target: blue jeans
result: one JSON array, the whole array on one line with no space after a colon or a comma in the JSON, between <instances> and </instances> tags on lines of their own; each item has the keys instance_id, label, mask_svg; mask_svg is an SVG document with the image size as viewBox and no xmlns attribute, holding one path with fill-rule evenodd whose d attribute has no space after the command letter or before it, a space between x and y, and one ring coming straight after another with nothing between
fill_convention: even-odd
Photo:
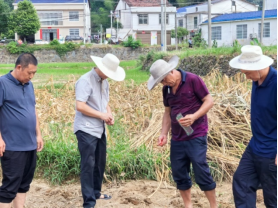
<instances>
[{"instance_id":1,"label":"blue jeans","mask_svg":"<svg viewBox=\"0 0 278 208\"><path fill-rule=\"evenodd\" d=\"M216 185L211 176L209 167L206 160L207 144L207 135L202 137L198 137L194 139L186 141L177 141L171 140L171 153L170 155L172 171L173 178L177 185L177 189L182 190L186 190L190 189L192 185L191 178L189 175L190 171L190 163L192 163L194 173L196 182L199 186L202 191L209 191L215 189Z\"/></svg>"},{"instance_id":2,"label":"blue jeans","mask_svg":"<svg viewBox=\"0 0 278 208\"><path fill-rule=\"evenodd\" d=\"M101 138L95 137L82 131L77 131L76 134L78 142L78 147L81 157L81 175L80 173L81 188L83 199L83 208L89 208L94 207L96 203L96 199L100 198L101 193L101 189L103 178L106 162L106 137L104 133L103 133Z\"/></svg>"},{"instance_id":3,"label":"blue jeans","mask_svg":"<svg viewBox=\"0 0 278 208\"><path fill-rule=\"evenodd\" d=\"M241 159L238 167L233 177L233 191L235 204L236 208L256 208L256 192L260 183L263 190L264 202L267 208L277 208L277 167L275 164L275 158L264 158L256 155L247 147Z\"/></svg>"}]
</instances>

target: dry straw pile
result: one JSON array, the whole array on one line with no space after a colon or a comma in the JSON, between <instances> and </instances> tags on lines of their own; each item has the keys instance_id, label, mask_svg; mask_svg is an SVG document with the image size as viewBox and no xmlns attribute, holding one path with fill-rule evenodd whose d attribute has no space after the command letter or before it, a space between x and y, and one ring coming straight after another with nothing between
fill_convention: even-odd
<instances>
[{"instance_id":1,"label":"dry straw pile","mask_svg":"<svg viewBox=\"0 0 278 208\"><path fill-rule=\"evenodd\" d=\"M251 83L239 74L229 78L214 71L203 79L214 99L214 106L208 114L209 124L208 150L207 155L212 170L219 180L231 178L239 162L239 160L251 136L250 125L250 106L250 93ZM119 83L110 81L110 105L118 122L125 127L125 137L129 139L131 147L135 149L141 145L145 144L148 149L161 153L163 158L161 163L157 168L157 180L169 180L169 139L167 145L162 148L157 146L157 139L160 133L164 107L162 101L162 94L160 85L151 91L147 90L146 83L139 85L129 81ZM73 122L74 116L74 87L75 79L63 85L63 88L53 93L54 90L44 88L36 90L37 101L40 120L44 135L49 135L48 123L68 123ZM110 133L108 138L112 146L117 140L117 138L111 138ZM54 80L50 80L50 85ZM71 126L66 128L73 128Z\"/></svg>"}]
</instances>

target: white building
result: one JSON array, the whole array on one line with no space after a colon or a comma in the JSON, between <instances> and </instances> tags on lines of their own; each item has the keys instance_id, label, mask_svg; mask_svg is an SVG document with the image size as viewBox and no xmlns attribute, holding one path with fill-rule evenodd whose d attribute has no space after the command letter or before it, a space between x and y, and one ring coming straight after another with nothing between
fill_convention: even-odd
<instances>
[{"instance_id":1,"label":"white building","mask_svg":"<svg viewBox=\"0 0 278 208\"><path fill-rule=\"evenodd\" d=\"M265 0L265 10L270 10L277 9L277 0Z\"/></svg>"},{"instance_id":2,"label":"white building","mask_svg":"<svg viewBox=\"0 0 278 208\"><path fill-rule=\"evenodd\" d=\"M59 39L60 37L64 37L68 35L85 37L86 40L91 34L91 25L90 8L90 4L88 0L41 0L31 0L36 10L40 20L41 26L40 30L35 34L35 39L50 41L54 39ZM16 10L19 2L24 0L15 0L14 7Z\"/></svg>"},{"instance_id":3,"label":"white building","mask_svg":"<svg viewBox=\"0 0 278 208\"><path fill-rule=\"evenodd\" d=\"M150 0L146 1L140 0L119 0L115 10L115 13L119 15L119 21L123 24L123 29L119 30L119 39L124 38L132 34L136 39L141 39L142 43L145 43L153 45L160 45L161 41L160 37L161 27L161 0ZM175 29L175 18L176 8L167 2L166 13L167 44L167 45L171 45L171 30ZM111 29L107 29L108 34L110 30Z\"/></svg>"},{"instance_id":4,"label":"white building","mask_svg":"<svg viewBox=\"0 0 278 208\"><path fill-rule=\"evenodd\" d=\"M190 36L194 36L194 35L196 31L197 33L200 28L200 24L208 19L208 4L209 3L205 2L203 3L180 8L177 9L177 21L178 27L183 27L187 29L190 33ZM211 3L211 17L213 17L227 13L240 12L257 11L258 9L258 5L255 5L245 0L233 0L229 1L225 0L212 0ZM270 1L272 0L267 0Z\"/></svg>"},{"instance_id":5,"label":"white building","mask_svg":"<svg viewBox=\"0 0 278 208\"><path fill-rule=\"evenodd\" d=\"M219 46L231 46L236 39L241 45L250 44L250 41L256 38L260 41L260 29L261 23L262 11L257 11L255 12L251 12L237 13L221 15L212 19L211 32L211 41L216 40ZM273 10L265 10L264 24L262 44L267 46L272 45L277 45L277 9ZM208 38L208 25L207 21L201 24L202 36L207 42Z\"/></svg>"}]
</instances>

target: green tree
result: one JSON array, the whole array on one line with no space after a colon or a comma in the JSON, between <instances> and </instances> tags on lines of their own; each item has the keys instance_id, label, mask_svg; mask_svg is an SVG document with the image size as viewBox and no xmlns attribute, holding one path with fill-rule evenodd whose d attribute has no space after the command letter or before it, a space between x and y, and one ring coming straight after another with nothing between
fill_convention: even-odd
<instances>
[{"instance_id":1,"label":"green tree","mask_svg":"<svg viewBox=\"0 0 278 208\"><path fill-rule=\"evenodd\" d=\"M97 1L91 0L91 21L92 27L91 25L92 31L93 32L97 32L100 28L100 24L102 24L103 30L104 31L107 29L105 28L110 28L111 24L111 20L109 16L111 10L113 11L117 3L116 1L106 0L101 1Z\"/></svg>"},{"instance_id":2,"label":"green tree","mask_svg":"<svg viewBox=\"0 0 278 208\"><path fill-rule=\"evenodd\" d=\"M117 21L115 21L112 23L112 27L116 29L117 29ZM119 21L118 22L118 29L122 29L123 27L122 23Z\"/></svg>"},{"instance_id":3,"label":"green tree","mask_svg":"<svg viewBox=\"0 0 278 208\"><path fill-rule=\"evenodd\" d=\"M182 27L178 27L177 29L177 33L178 43L180 39L181 38L188 35L189 33L187 29ZM172 30L171 33L171 37L174 38L175 38L175 30Z\"/></svg>"},{"instance_id":4,"label":"green tree","mask_svg":"<svg viewBox=\"0 0 278 208\"><path fill-rule=\"evenodd\" d=\"M14 0L4 0L5 4L6 2L9 7L11 11L12 9L13 11L13 5L12 4L16 1Z\"/></svg>"},{"instance_id":5,"label":"green tree","mask_svg":"<svg viewBox=\"0 0 278 208\"><path fill-rule=\"evenodd\" d=\"M25 38L26 37L35 34L40 28L40 22L36 11L32 3L28 0L25 0L18 3L18 9L13 11L10 16L9 23L8 28L9 26L9 32L15 32L19 35Z\"/></svg>"},{"instance_id":6,"label":"green tree","mask_svg":"<svg viewBox=\"0 0 278 208\"><path fill-rule=\"evenodd\" d=\"M8 29L8 20L10 13L10 9L8 5L4 0L0 0L0 38L2 33L3 34L7 33Z\"/></svg>"}]
</instances>

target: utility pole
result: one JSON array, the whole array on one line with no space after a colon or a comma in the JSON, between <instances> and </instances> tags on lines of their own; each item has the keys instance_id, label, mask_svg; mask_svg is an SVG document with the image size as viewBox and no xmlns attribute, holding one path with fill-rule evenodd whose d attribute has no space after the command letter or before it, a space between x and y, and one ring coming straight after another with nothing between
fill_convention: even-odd
<instances>
[{"instance_id":1,"label":"utility pole","mask_svg":"<svg viewBox=\"0 0 278 208\"><path fill-rule=\"evenodd\" d=\"M113 13L111 9L110 13L111 17L111 41L112 39L112 15Z\"/></svg>"},{"instance_id":2,"label":"utility pole","mask_svg":"<svg viewBox=\"0 0 278 208\"><path fill-rule=\"evenodd\" d=\"M85 41L86 31L85 33L86 29L86 13L85 0L83 0L84 9L84 13L83 20L84 27L83 30L84 28L83 38L83 42L85 45Z\"/></svg>"},{"instance_id":3,"label":"utility pole","mask_svg":"<svg viewBox=\"0 0 278 208\"><path fill-rule=\"evenodd\" d=\"M177 35L177 13L175 13L175 41L176 51L177 49L177 43L178 45L177 40L178 42Z\"/></svg>"},{"instance_id":4,"label":"utility pole","mask_svg":"<svg viewBox=\"0 0 278 208\"><path fill-rule=\"evenodd\" d=\"M161 51L164 51L165 44L164 43L164 14L163 10L164 10L163 4L163 0L161 0Z\"/></svg>"},{"instance_id":5,"label":"utility pole","mask_svg":"<svg viewBox=\"0 0 278 208\"><path fill-rule=\"evenodd\" d=\"M208 0L208 47L211 48L211 0Z\"/></svg>"},{"instance_id":6,"label":"utility pole","mask_svg":"<svg viewBox=\"0 0 278 208\"><path fill-rule=\"evenodd\" d=\"M102 24L100 24L100 43L102 46Z\"/></svg>"},{"instance_id":7,"label":"utility pole","mask_svg":"<svg viewBox=\"0 0 278 208\"><path fill-rule=\"evenodd\" d=\"M117 14L116 18L117 24L117 29L116 42L118 42L118 20L119 16L118 15L118 10L116 16Z\"/></svg>"},{"instance_id":8,"label":"utility pole","mask_svg":"<svg viewBox=\"0 0 278 208\"><path fill-rule=\"evenodd\" d=\"M167 0L165 0L164 7L164 30L165 28L164 39L165 46L164 50L167 51L167 22L166 24L167 20L167 14L166 16L167 12L167 10L166 3L167 5Z\"/></svg>"},{"instance_id":9,"label":"utility pole","mask_svg":"<svg viewBox=\"0 0 278 208\"><path fill-rule=\"evenodd\" d=\"M265 0L263 0L262 11L261 25L260 38L260 44L263 45L263 35L264 23L265 9Z\"/></svg>"}]
</instances>

